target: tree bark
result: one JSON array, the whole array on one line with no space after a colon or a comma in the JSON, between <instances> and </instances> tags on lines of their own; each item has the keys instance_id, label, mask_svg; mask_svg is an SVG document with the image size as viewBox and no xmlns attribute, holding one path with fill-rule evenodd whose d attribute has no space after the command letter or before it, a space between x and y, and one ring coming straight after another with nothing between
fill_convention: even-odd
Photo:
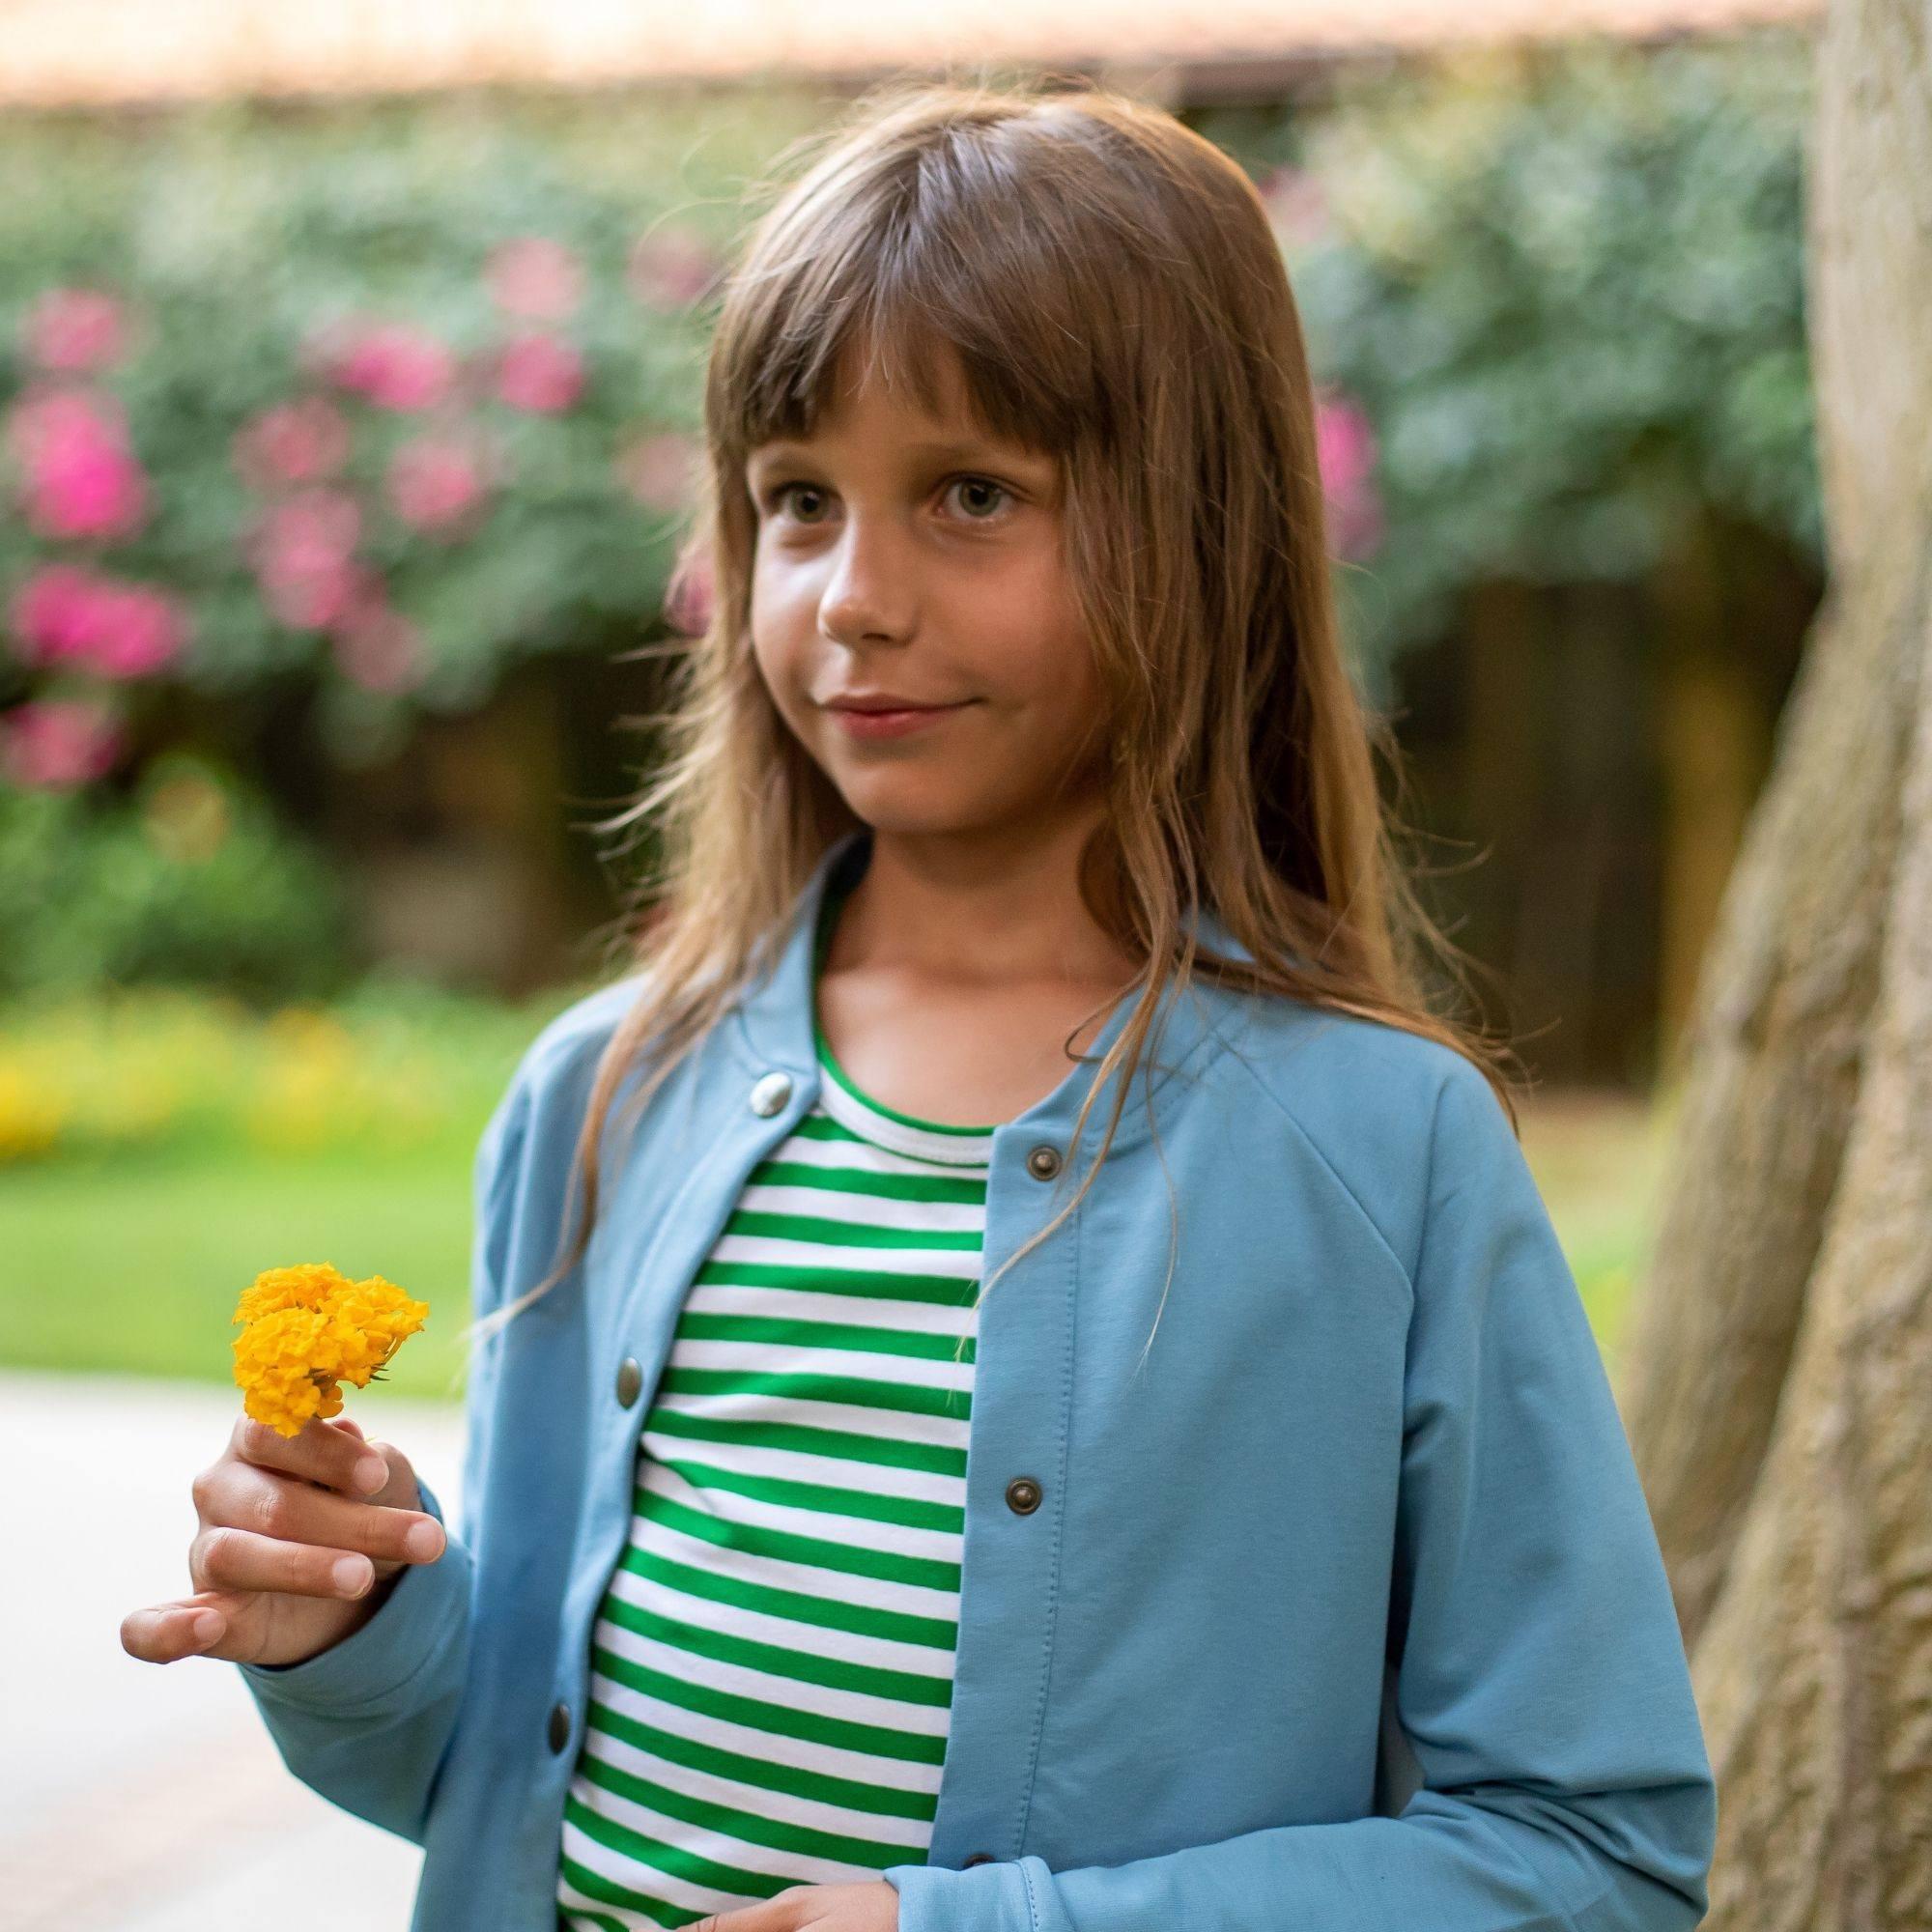
<instances>
[{"instance_id":1,"label":"tree bark","mask_svg":"<svg viewBox=\"0 0 1932 1932\"><path fill-rule=\"evenodd\" d=\"M1921 1932L1932 1923L1932 0L1833 0L1819 43L1819 100L1809 161L1809 305L1832 580L1778 734L1777 760L1727 889L1687 1037L1677 1155L1646 1293L1624 1354L1620 1399L1676 1592L1719 1791L1719 1841L1712 1877L1711 1932Z\"/></svg>"}]
</instances>

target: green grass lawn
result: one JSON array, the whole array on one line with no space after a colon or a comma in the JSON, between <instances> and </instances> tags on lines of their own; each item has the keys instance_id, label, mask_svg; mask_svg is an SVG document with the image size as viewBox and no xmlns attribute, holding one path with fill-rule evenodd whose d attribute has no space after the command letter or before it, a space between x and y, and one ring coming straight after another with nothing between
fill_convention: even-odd
<instances>
[{"instance_id":1,"label":"green grass lawn","mask_svg":"<svg viewBox=\"0 0 1932 1932\"><path fill-rule=\"evenodd\" d=\"M383 1385L419 1398L454 1398L463 1353L457 1336L468 1321L472 1157L488 1106L472 1122L457 1122L432 1144L377 1157L344 1147L302 1155L242 1148L163 1148L0 1168L0 1361L11 1367L133 1374L229 1382L235 1298L263 1266L328 1261L353 1276L381 1272L432 1308L424 1329L397 1353ZM1640 1277L1666 1122L1662 1112L1616 1096L1539 1096L1524 1109L1524 1148L1576 1273L1599 1342L1613 1361L1633 1284Z\"/></svg>"},{"instance_id":2,"label":"green grass lawn","mask_svg":"<svg viewBox=\"0 0 1932 1932\"><path fill-rule=\"evenodd\" d=\"M380 1272L431 1307L425 1325L384 1371L383 1385L418 1397L448 1394L462 1355L454 1337L469 1319L471 1143L455 1143L368 1160L348 1152L298 1158L242 1151L212 1154L188 1150L0 1173L0 1351L9 1367L118 1372L225 1382L231 1380L235 1300L262 1267L327 1261L355 1277Z\"/></svg>"}]
</instances>

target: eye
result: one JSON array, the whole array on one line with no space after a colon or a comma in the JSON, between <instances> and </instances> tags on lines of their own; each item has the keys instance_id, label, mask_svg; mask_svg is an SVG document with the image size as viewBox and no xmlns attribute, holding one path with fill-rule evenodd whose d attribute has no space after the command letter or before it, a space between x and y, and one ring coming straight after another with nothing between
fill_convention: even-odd
<instances>
[{"instance_id":1,"label":"eye","mask_svg":"<svg viewBox=\"0 0 1932 1932\"><path fill-rule=\"evenodd\" d=\"M803 493L808 497L822 497L828 494L819 487L809 482L795 480L778 484L768 491L764 499L764 506L768 514L778 515L783 511L786 499L795 492ZM798 516L797 521L810 524L818 520L809 514Z\"/></svg>"},{"instance_id":2,"label":"eye","mask_svg":"<svg viewBox=\"0 0 1932 1932\"><path fill-rule=\"evenodd\" d=\"M968 475L957 478L949 486L949 494L955 490L972 494L970 499L983 504L988 494L994 497L1010 500L1013 495L1007 487L987 477ZM999 521L999 515L981 515L969 508L968 521L990 522Z\"/></svg>"}]
</instances>

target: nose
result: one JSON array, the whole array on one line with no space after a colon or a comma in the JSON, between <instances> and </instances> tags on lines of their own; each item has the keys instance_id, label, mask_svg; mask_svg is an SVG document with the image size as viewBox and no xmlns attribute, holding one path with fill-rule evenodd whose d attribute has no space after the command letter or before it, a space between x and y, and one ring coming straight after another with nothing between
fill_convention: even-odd
<instances>
[{"instance_id":1,"label":"nose","mask_svg":"<svg viewBox=\"0 0 1932 1932\"><path fill-rule=\"evenodd\" d=\"M850 517L835 551L830 576L820 599L819 627L827 639L849 647L865 642L898 641L910 637L916 620L917 595L911 557L883 520Z\"/></svg>"}]
</instances>

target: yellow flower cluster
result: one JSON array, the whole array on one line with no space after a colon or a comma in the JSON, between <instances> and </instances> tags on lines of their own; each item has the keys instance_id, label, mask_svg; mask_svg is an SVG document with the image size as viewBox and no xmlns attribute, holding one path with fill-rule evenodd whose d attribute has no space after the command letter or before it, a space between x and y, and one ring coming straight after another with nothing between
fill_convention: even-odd
<instances>
[{"instance_id":1,"label":"yellow flower cluster","mask_svg":"<svg viewBox=\"0 0 1932 1932\"><path fill-rule=\"evenodd\" d=\"M404 1340L422 1326L429 1308L379 1275L353 1281L326 1263L266 1270L241 1295L233 1321L245 1325L234 1345L236 1383L244 1391L245 1413L287 1436L297 1435L311 1417L332 1418L342 1409L341 1380L364 1387L389 1360Z\"/></svg>"}]
</instances>

